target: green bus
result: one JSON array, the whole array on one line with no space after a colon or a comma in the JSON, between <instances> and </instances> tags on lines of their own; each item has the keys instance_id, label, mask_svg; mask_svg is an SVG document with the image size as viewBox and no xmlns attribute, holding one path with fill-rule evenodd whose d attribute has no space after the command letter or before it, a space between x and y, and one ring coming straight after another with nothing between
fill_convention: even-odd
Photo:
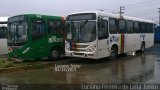
<instances>
[{"instance_id":1,"label":"green bus","mask_svg":"<svg viewBox=\"0 0 160 90\"><path fill-rule=\"evenodd\" d=\"M60 16L53 16L34 14L22 14L24 15L19 15L8 18L8 44L9 48L8 49L8 53L9 57L13 58L17 58L26 60L31 59L35 59L37 60L45 58L56 59L60 58L64 53L64 34L65 22L65 18Z\"/></svg>"}]
</instances>

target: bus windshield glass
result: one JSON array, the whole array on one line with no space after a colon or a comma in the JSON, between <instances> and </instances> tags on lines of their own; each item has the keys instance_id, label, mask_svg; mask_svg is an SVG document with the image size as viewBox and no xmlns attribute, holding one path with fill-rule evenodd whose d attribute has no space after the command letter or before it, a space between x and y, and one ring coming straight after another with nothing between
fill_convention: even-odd
<instances>
[{"instance_id":1,"label":"bus windshield glass","mask_svg":"<svg viewBox=\"0 0 160 90\"><path fill-rule=\"evenodd\" d=\"M8 42L9 44L20 45L24 44L27 40L27 32L28 26L26 21L24 20L16 20L18 21L10 22L9 21L8 30Z\"/></svg>"},{"instance_id":2,"label":"bus windshield glass","mask_svg":"<svg viewBox=\"0 0 160 90\"><path fill-rule=\"evenodd\" d=\"M70 22L66 23L66 34L67 38L66 36L67 41L73 41L78 43L82 43L91 42L95 40L96 38L96 21L82 21L78 22Z\"/></svg>"}]
</instances>

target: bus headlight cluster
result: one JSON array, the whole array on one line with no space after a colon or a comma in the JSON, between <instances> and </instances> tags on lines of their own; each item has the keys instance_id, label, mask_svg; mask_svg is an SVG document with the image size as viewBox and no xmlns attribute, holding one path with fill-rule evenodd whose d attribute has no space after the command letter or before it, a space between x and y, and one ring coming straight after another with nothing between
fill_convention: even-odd
<instances>
[{"instance_id":1,"label":"bus headlight cluster","mask_svg":"<svg viewBox=\"0 0 160 90\"><path fill-rule=\"evenodd\" d=\"M28 52L31 48L29 47L25 49L22 53L24 54Z\"/></svg>"},{"instance_id":2,"label":"bus headlight cluster","mask_svg":"<svg viewBox=\"0 0 160 90\"><path fill-rule=\"evenodd\" d=\"M85 51L88 52L93 52L95 50L96 46L95 45L90 47Z\"/></svg>"},{"instance_id":3,"label":"bus headlight cluster","mask_svg":"<svg viewBox=\"0 0 160 90\"><path fill-rule=\"evenodd\" d=\"M67 41L65 45L66 49L66 50L70 50L70 45Z\"/></svg>"}]
</instances>

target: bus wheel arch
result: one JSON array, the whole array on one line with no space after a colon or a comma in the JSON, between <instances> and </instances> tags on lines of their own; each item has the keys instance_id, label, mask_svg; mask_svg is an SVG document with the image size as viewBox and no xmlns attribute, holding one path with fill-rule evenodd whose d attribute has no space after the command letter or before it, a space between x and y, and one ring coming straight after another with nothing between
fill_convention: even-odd
<instances>
[{"instance_id":1,"label":"bus wheel arch","mask_svg":"<svg viewBox=\"0 0 160 90\"><path fill-rule=\"evenodd\" d=\"M62 53L61 48L60 46L56 46L52 47L50 54L49 59L51 59L55 60L60 58Z\"/></svg>"},{"instance_id":2,"label":"bus wheel arch","mask_svg":"<svg viewBox=\"0 0 160 90\"><path fill-rule=\"evenodd\" d=\"M118 52L118 45L114 44L115 45L112 45L110 54L109 59L112 60L117 58Z\"/></svg>"},{"instance_id":3,"label":"bus wheel arch","mask_svg":"<svg viewBox=\"0 0 160 90\"><path fill-rule=\"evenodd\" d=\"M145 41L142 41L140 51L143 53L145 50Z\"/></svg>"}]
</instances>

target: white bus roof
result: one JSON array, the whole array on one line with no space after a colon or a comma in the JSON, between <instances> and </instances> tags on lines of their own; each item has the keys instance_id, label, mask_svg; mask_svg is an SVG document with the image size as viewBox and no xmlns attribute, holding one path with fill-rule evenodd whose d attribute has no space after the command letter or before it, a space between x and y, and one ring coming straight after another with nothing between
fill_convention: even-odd
<instances>
[{"instance_id":1,"label":"white bus roof","mask_svg":"<svg viewBox=\"0 0 160 90\"><path fill-rule=\"evenodd\" d=\"M9 17L0 17L0 22L7 22ZM7 24L0 24L0 27L7 27Z\"/></svg>"},{"instance_id":2,"label":"white bus roof","mask_svg":"<svg viewBox=\"0 0 160 90\"><path fill-rule=\"evenodd\" d=\"M8 21L8 18L10 17L0 17L0 22L7 21Z\"/></svg>"},{"instance_id":3,"label":"white bus roof","mask_svg":"<svg viewBox=\"0 0 160 90\"><path fill-rule=\"evenodd\" d=\"M99 16L105 16L118 19L122 18L123 19L137 21L142 22L155 23L151 20L139 18L128 16L122 15L121 17L119 14L115 14L101 11L84 11L86 12L81 12L73 13L71 14L85 13L95 13Z\"/></svg>"}]
</instances>

